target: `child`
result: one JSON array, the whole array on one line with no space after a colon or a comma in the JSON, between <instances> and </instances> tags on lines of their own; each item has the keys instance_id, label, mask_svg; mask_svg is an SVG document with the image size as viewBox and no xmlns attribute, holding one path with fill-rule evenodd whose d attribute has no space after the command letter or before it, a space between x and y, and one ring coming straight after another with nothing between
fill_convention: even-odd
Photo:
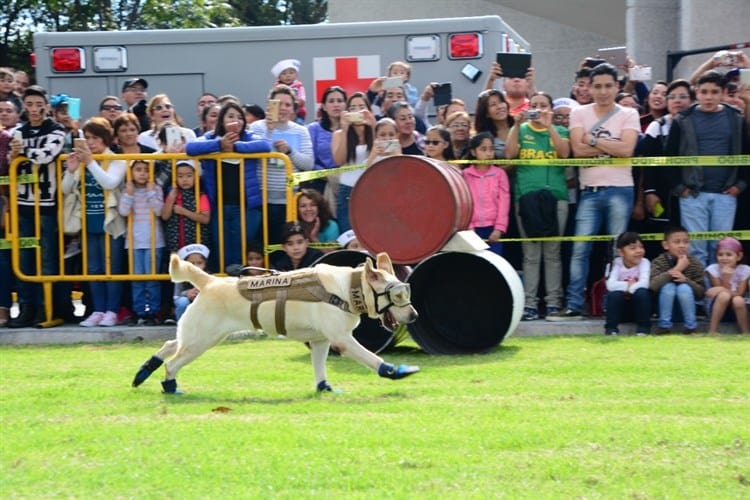
<instances>
[{"instance_id":1,"label":"child","mask_svg":"<svg viewBox=\"0 0 750 500\"><path fill-rule=\"evenodd\" d=\"M179 160L176 166L176 185L170 191L165 200L161 216L166 223L166 240L168 248L172 253L188 244L197 243L209 243L208 225L210 221L210 202L207 194L201 190L198 200L196 200L194 163L190 160Z\"/></svg>"},{"instance_id":2,"label":"child","mask_svg":"<svg viewBox=\"0 0 750 500\"><path fill-rule=\"evenodd\" d=\"M451 145L451 139L450 132L444 127L440 125L436 125L429 128L426 133L424 141L424 148L425 156L434 159L442 161L449 161L455 159ZM457 165L451 164L453 167L458 169Z\"/></svg>"},{"instance_id":3,"label":"child","mask_svg":"<svg viewBox=\"0 0 750 500\"><path fill-rule=\"evenodd\" d=\"M127 181L118 207L120 215L125 216L132 215L132 236L125 241L125 249L132 243L134 263L133 270L135 274L158 274L165 241L162 226L159 219L164 205L162 191L150 178L150 170L148 162L141 160L135 160L130 164L131 180ZM154 326L160 303L160 283L155 281L133 281L132 286L133 308L137 316L132 318L129 324L133 326ZM152 242L152 234L155 238ZM152 258L152 247L154 254Z\"/></svg>"},{"instance_id":4,"label":"child","mask_svg":"<svg viewBox=\"0 0 750 500\"><path fill-rule=\"evenodd\" d=\"M418 92L416 87L409 82L411 74L411 65L403 61L395 61L389 64L387 74L388 77L398 77L402 79L404 83L403 84L404 90L407 100L412 107L417 106L418 96Z\"/></svg>"},{"instance_id":5,"label":"child","mask_svg":"<svg viewBox=\"0 0 750 500\"><path fill-rule=\"evenodd\" d=\"M385 157L399 155L402 153L398 136L398 129L394 120L390 118L381 118L376 124L374 129L375 135L375 139L366 164L369 166Z\"/></svg>"},{"instance_id":6,"label":"child","mask_svg":"<svg viewBox=\"0 0 750 500\"><path fill-rule=\"evenodd\" d=\"M302 83L299 79L299 71L301 64L299 60L293 59L288 59L277 62L273 67L271 71L277 81L273 85L286 85L290 87L295 91L298 105L296 122L300 124L305 124L306 113L305 102L306 98L305 89Z\"/></svg>"},{"instance_id":7,"label":"child","mask_svg":"<svg viewBox=\"0 0 750 500\"><path fill-rule=\"evenodd\" d=\"M271 266L274 269L281 271L288 271L311 266L318 259L324 255L322 251L309 247L309 242L301 225L296 222L287 222L283 227L282 232L283 252L275 252Z\"/></svg>"},{"instance_id":8,"label":"child","mask_svg":"<svg viewBox=\"0 0 750 500\"><path fill-rule=\"evenodd\" d=\"M195 299L200 291L189 282L175 283L174 294L175 318L179 321L180 317L183 315L187 308ZM202 244L190 244L180 248L177 252L180 259L187 261L195 265L205 271L210 253L209 248Z\"/></svg>"},{"instance_id":9,"label":"child","mask_svg":"<svg viewBox=\"0 0 750 500\"><path fill-rule=\"evenodd\" d=\"M742 333L750 333L750 326L748 322L748 312L745 298L748 288L748 278L750 278L750 266L740 263L743 258L743 251L741 243L732 237L725 237L717 243L717 262L708 266L706 270L711 286L706 292L706 296L709 300L708 309L710 313L710 320L709 333L717 332L719 323L730 305L736 317L739 328Z\"/></svg>"},{"instance_id":10,"label":"child","mask_svg":"<svg viewBox=\"0 0 750 500\"><path fill-rule=\"evenodd\" d=\"M474 203L474 207L470 226L482 239L487 239L491 250L498 255L502 255L502 246L499 240L506 231L508 226L510 203L510 192L508 176L503 169L494 165L484 163L470 165L461 172L471 192ZM488 132L482 132L470 138L466 160L493 160L495 156L493 135Z\"/></svg>"},{"instance_id":11,"label":"child","mask_svg":"<svg viewBox=\"0 0 750 500\"><path fill-rule=\"evenodd\" d=\"M618 256L612 263L607 280L605 335L619 335L618 324L624 321L626 307L631 307L636 321L636 331L639 336L647 335L650 331L651 297L649 289L650 269L650 262L644 257L645 251L643 243L639 234L635 232L625 232L618 237L615 244Z\"/></svg>"},{"instance_id":12,"label":"child","mask_svg":"<svg viewBox=\"0 0 750 500\"><path fill-rule=\"evenodd\" d=\"M348 250L356 250L361 251L366 253L367 251L361 244L355 234L351 229L339 235L336 241L343 249Z\"/></svg>"},{"instance_id":13,"label":"child","mask_svg":"<svg viewBox=\"0 0 750 500\"><path fill-rule=\"evenodd\" d=\"M689 234L682 226L672 226L665 231L662 246L666 251L654 259L651 265L650 280L649 288L658 296L659 317L658 321L657 334L668 334L672 325L672 313L676 297L684 319L684 334L690 334L695 333L697 328L696 313L696 301L701 300L705 292L704 281L704 268L700 261L692 256L688 256L689 244Z\"/></svg>"}]
</instances>

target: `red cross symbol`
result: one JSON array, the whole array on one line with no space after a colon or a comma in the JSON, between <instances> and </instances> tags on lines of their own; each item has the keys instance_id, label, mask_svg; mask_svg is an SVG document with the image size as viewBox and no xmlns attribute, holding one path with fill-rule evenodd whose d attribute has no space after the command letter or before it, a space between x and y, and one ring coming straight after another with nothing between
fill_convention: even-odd
<instances>
[{"instance_id":1,"label":"red cross symbol","mask_svg":"<svg viewBox=\"0 0 750 500\"><path fill-rule=\"evenodd\" d=\"M346 91L347 95L351 95L352 93L357 91L366 92L373 78L359 79L359 62L357 57L341 57L335 59L335 79L331 80L318 80L315 82L316 88L316 99L320 99L327 88L334 85L339 85Z\"/></svg>"}]
</instances>

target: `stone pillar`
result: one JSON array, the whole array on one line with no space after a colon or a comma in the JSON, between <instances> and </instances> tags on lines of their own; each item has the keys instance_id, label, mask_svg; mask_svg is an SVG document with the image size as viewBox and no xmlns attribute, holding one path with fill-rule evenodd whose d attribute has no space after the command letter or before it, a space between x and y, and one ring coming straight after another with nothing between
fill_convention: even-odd
<instances>
[{"instance_id":1,"label":"stone pillar","mask_svg":"<svg viewBox=\"0 0 750 500\"><path fill-rule=\"evenodd\" d=\"M680 50L679 35L677 28L680 21L680 0L627 0L626 9L626 36L629 55L635 60L636 64L651 66L653 70L653 80L666 79L666 55L668 50Z\"/></svg>"}]
</instances>

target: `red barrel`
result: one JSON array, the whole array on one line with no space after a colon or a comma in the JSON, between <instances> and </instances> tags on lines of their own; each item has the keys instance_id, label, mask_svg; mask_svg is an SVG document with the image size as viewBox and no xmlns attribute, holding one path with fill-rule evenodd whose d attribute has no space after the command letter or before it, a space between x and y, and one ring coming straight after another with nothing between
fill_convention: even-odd
<instances>
[{"instance_id":1,"label":"red barrel","mask_svg":"<svg viewBox=\"0 0 750 500\"><path fill-rule=\"evenodd\" d=\"M460 172L447 163L425 157L404 155L386 158L369 167L358 180L352 192L350 203L350 220L357 237L364 247L374 253L387 251L393 262L399 264L413 264L421 261L439 251L457 231L467 229L471 220L473 205L471 194Z\"/></svg>"}]
</instances>

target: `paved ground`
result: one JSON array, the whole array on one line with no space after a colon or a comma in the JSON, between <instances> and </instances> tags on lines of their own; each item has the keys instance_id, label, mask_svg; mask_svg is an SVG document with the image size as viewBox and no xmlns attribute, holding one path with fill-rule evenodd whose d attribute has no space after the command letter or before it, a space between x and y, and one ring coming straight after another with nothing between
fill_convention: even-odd
<instances>
[{"instance_id":1,"label":"paved ground","mask_svg":"<svg viewBox=\"0 0 750 500\"><path fill-rule=\"evenodd\" d=\"M53 344L94 343L109 342L128 342L146 340L167 340L175 337L175 326L130 327L125 326L86 328L68 324L46 329L31 328L27 329L0 329L0 345ZM513 336L578 335L603 334L604 318L593 318L583 320L559 322L548 322L543 320L520 323ZM736 326L727 322L720 326L721 333L736 333ZM634 324L621 325L622 335L631 335L635 333ZM706 331L707 323L700 321L698 331ZM682 328L675 328L674 332L680 332Z\"/></svg>"}]
</instances>

